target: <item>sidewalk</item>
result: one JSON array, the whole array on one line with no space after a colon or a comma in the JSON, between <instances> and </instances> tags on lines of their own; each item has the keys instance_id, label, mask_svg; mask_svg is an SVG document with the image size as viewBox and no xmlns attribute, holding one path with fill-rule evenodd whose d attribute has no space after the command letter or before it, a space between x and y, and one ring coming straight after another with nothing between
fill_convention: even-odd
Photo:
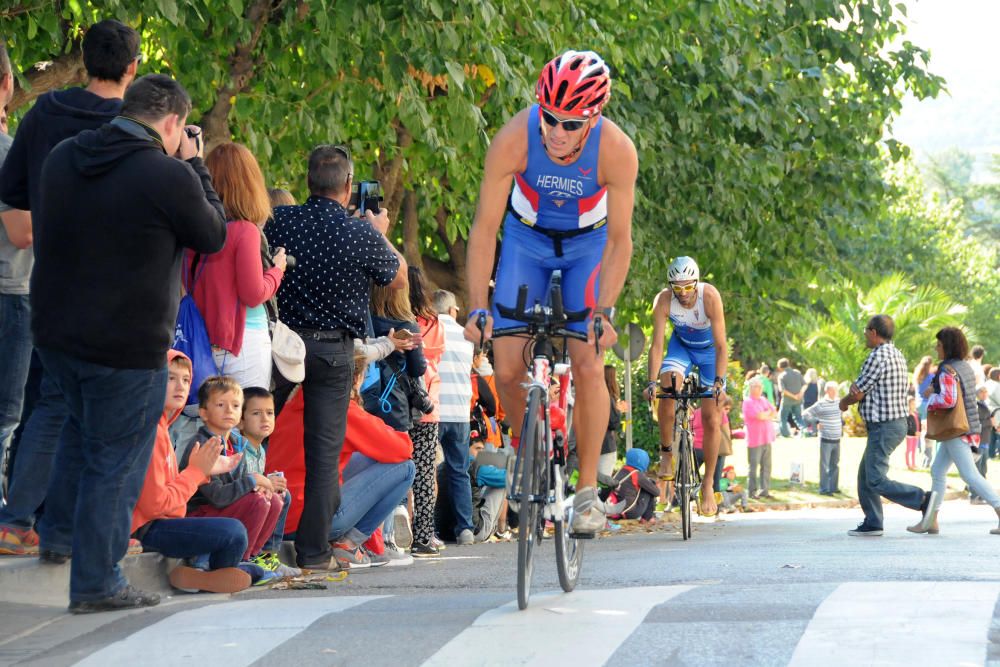
<instances>
[{"instance_id":1,"label":"sidewalk","mask_svg":"<svg viewBox=\"0 0 1000 667\"><path fill-rule=\"evenodd\" d=\"M839 482L840 495L831 497L819 495L819 438L789 438L779 437L772 446L772 468L771 499L752 502L755 510L789 510L813 508L841 508L857 506L857 471L866 443L865 438L844 438L841 444ZM900 445L890 458L889 478L931 490L931 477L928 469L909 470L905 464L905 445ZM745 485L748 468L747 448L744 440L734 440L733 445L734 454L726 458L726 465L733 465L739 481ZM965 497L965 486L954 466L948 476L945 498L949 500ZM989 461L987 478L994 488L1000 488L1000 462ZM791 484L789 480L793 462L802 464L802 484ZM917 451L917 463L922 462L923 454Z\"/></svg>"}]
</instances>

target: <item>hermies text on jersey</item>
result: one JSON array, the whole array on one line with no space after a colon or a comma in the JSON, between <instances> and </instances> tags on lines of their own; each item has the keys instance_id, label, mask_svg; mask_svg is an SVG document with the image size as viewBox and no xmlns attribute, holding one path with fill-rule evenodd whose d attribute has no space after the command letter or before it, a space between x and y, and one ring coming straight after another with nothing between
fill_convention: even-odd
<instances>
[{"instance_id":1,"label":"hermies text on jersey","mask_svg":"<svg viewBox=\"0 0 1000 667\"><path fill-rule=\"evenodd\" d=\"M539 174L536 181L536 189L546 191L548 191L549 196L576 197L582 197L584 193L584 184L582 180L572 178L543 174Z\"/></svg>"}]
</instances>

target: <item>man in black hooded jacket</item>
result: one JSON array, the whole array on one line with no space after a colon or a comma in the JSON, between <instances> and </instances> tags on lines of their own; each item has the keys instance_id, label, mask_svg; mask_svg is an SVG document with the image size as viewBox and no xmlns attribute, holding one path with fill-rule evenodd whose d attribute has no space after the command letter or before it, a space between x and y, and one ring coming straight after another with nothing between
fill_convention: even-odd
<instances>
[{"instance_id":1,"label":"man in black hooded jacket","mask_svg":"<svg viewBox=\"0 0 1000 667\"><path fill-rule=\"evenodd\" d=\"M168 76L156 74L138 79L126 92L121 115L99 129L83 132L53 149L43 168L35 238L35 265L30 284L33 338L43 364L65 397L69 415L61 436L39 531L41 550L71 554L70 611L81 613L154 605L160 597L131 588L117 564L126 554L132 512L142 487L166 390L166 353L172 342L179 301L181 258L185 246L205 255L221 250L225 241L225 212L201 158L200 129L184 125L192 103L182 86Z\"/></svg>"},{"instance_id":2,"label":"man in black hooded jacket","mask_svg":"<svg viewBox=\"0 0 1000 667\"><path fill-rule=\"evenodd\" d=\"M0 173L0 201L15 209L36 212L41 202L40 185L42 166L50 151L60 142L85 130L96 129L115 118L120 111L125 90L134 79L140 58L140 38L136 31L116 20L108 19L89 26L83 40L82 53L89 79L88 86L48 92L40 96L18 125L16 134ZM11 366L31 369L27 379L23 372L3 378L10 383L0 395L0 412L15 413L24 425L21 437L12 439L11 450L18 452L10 474L11 485L5 503L0 509L0 553L30 553L37 550L37 536L33 530L36 512L44 500L58 438L67 414L65 402L52 379L44 374L36 355L31 354L31 335L26 316L23 327L0 340L0 352ZM46 562L61 562L60 554L42 554ZM30 234L38 221L24 214ZM14 355L26 354L27 358L13 359Z\"/></svg>"}]
</instances>

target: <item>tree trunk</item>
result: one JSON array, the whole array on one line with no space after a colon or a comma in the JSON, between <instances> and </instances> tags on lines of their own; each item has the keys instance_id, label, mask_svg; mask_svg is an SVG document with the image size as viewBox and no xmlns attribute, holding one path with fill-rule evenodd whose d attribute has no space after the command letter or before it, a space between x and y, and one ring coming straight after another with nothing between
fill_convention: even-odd
<instances>
[{"instance_id":1,"label":"tree trunk","mask_svg":"<svg viewBox=\"0 0 1000 667\"><path fill-rule=\"evenodd\" d=\"M466 278L466 255L467 245L464 239L457 237L453 242L448 240L446 222L450 212L442 205L435 214L438 234L448 251L449 257L450 272L452 277L448 282L452 284L454 288L449 290L454 292L459 302L464 306L468 300Z\"/></svg>"},{"instance_id":2,"label":"tree trunk","mask_svg":"<svg viewBox=\"0 0 1000 667\"><path fill-rule=\"evenodd\" d=\"M408 190L404 194L402 211L403 233L403 253L409 265L424 269L420 244L418 207L415 193Z\"/></svg>"},{"instance_id":3,"label":"tree trunk","mask_svg":"<svg viewBox=\"0 0 1000 667\"><path fill-rule=\"evenodd\" d=\"M376 177L381 183L385 200L383 204L388 212L390 223L388 234L392 234L396 222L399 218L404 198L403 169L404 153L413 143L412 135L398 119L394 123L397 136L397 143L393 158L386 163L380 162L376 167Z\"/></svg>"},{"instance_id":4,"label":"tree trunk","mask_svg":"<svg viewBox=\"0 0 1000 667\"><path fill-rule=\"evenodd\" d=\"M271 0L257 0L246 10L246 20L255 26L249 41L237 44L229 60L229 80L218 89L214 105L200 120L201 126L205 134L205 150L206 154L218 144L230 141L232 134L229 122L229 115L232 109L232 100L247 88L253 75L257 64L255 53L261 37L270 17L272 7Z\"/></svg>"},{"instance_id":5,"label":"tree trunk","mask_svg":"<svg viewBox=\"0 0 1000 667\"><path fill-rule=\"evenodd\" d=\"M16 85L12 99L7 108L10 113L31 102L43 93L68 86L81 84L87 81L87 74L79 46L75 45L71 51L51 61L44 61L36 64L24 74L31 88L26 89Z\"/></svg>"}]
</instances>

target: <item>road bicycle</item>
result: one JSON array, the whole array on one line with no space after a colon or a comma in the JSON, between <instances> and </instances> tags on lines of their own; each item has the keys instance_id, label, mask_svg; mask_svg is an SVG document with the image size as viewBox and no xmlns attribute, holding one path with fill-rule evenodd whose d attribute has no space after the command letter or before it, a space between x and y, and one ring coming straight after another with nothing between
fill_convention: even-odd
<instances>
[{"instance_id":1,"label":"road bicycle","mask_svg":"<svg viewBox=\"0 0 1000 667\"><path fill-rule=\"evenodd\" d=\"M583 539L593 535L575 535L570 532L573 504L567 477L567 453L565 443L553 437L550 421L549 387L552 377L561 377L564 388L569 370L566 341L571 338L586 341L586 334L566 328L569 324L586 321L591 310L567 311L563 308L560 271L554 271L550 283L548 304L544 306L538 301L526 310L528 286L520 285L516 307L512 308L497 303L497 311L503 317L524 324L494 330L493 337L516 336L527 337L525 349L530 350L532 357L528 375L525 414L508 496L511 506L518 514L517 592L518 608L524 610L529 603L535 545L544 538L546 520L553 523L558 576L561 588L570 593L578 583L583 557ZM599 317L595 322L595 344L599 352L601 321ZM485 315L480 315L478 322L481 331L485 326ZM561 351L553 344L562 339Z\"/></svg>"},{"instance_id":2,"label":"road bicycle","mask_svg":"<svg viewBox=\"0 0 1000 667\"><path fill-rule=\"evenodd\" d=\"M693 437L690 429L689 414L691 403L696 400L704 398L713 398L717 395L714 390L700 390L698 375L693 371L685 379L679 392L671 374L671 387L658 386L657 398L661 400L668 399L675 401L675 413L673 446L677 463L677 470L674 477L675 493L680 510L683 540L692 538L692 527L691 504L698 502L698 495L701 485L701 477L695 460L693 448Z\"/></svg>"}]
</instances>

